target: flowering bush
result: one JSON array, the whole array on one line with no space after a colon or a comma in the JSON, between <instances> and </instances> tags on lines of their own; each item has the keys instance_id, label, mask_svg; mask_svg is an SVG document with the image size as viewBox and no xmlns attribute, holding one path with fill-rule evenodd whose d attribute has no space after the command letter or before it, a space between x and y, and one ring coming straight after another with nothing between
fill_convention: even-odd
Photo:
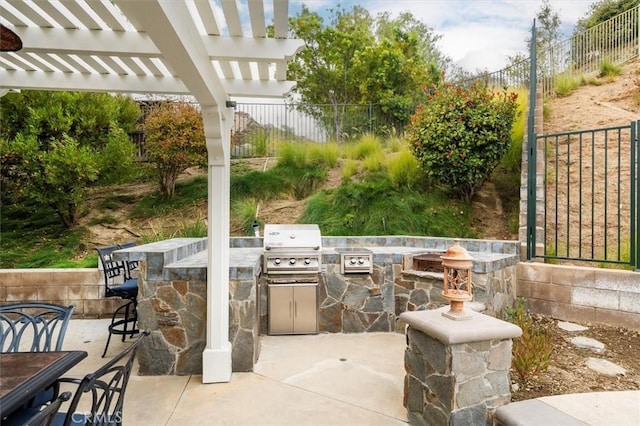
<instances>
[{"instance_id":1,"label":"flowering bush","mask_svg":"<svg viewBox=\"0 0 640 426\"><path fill-rule=\"evenodd\" d=\"M406 134L413 147L413 152L427 176L437 182L447 185L460 194L461 198L469 200L497 165L502 157L509 149L511 128L516 115L517 106L515 93L496 93L479 81L467 88L445 83L437 86L432 86L426 92L428 100L425 104L418 107L407 128Z\"/></svg>"},{"instance_id":2,"label":"flowering bush","mask_svg":"<svg viewBox=\"0 0 640 426\"><path fill-rule=\"evenodd\" d=\"M174 194L176 180L180 173L192 166L206 164L206 146L202 116L196 107L187 103L173 102L166 102L151 111L145 121L146 132L145 149L149 161L155 164L159 179L161 194L170 199Z\"/></svg>"}]
</instances>

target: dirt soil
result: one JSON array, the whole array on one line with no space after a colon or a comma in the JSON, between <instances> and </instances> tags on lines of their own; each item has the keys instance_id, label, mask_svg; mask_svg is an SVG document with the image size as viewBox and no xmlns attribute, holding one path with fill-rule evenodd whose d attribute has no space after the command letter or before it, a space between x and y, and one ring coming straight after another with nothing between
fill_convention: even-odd
<instances>
[{"instance_id":1,"label":"dirt soil","mask_svg":"<svg viewBox=\"0 0 640 426\"><path fill-rule=\"evenodd\" d=\"M553 343L553 350L547 370L523 383L516 379L517 375L512 370L512 400L517 401L546 396L574 393L633 390L640 389L640 359L637 355L640 348L640 332L622 328L586 323L581 325L588 328L584 331L566 331L557 326L560 321L543 317L536 317L537 321L543 328ZM625 370L624 374L602 374L591 369L586 365L590 358L605 360L615 364ZM570 341L577 337L585 337L593 339L604 344L604 350L600 352L587 348L580 348Z\"/></svg>"},{"instance_id":2,"label":"dirt soil","mask_svg":"<svg viewBox=\"0 0 640 426\"><path fill-rule=\"evenodd\" d=\"M567 332L557 327L558 321L550 318L539 318L555 345L547 371L531 378L524 384L513 381L513 401L551 395L585 392L640 389L640 333L620 328L591 324L581 324L589 329L581 332ZM583 86L568 97L554 99L549 102L551 117L544 125L544 133L568 131L629 123L640 118L640 110L637 99L640 89L640 60L625 65L622 75L613 81L597 86L593 85ZM107 223L88 226L92 232L88 247L138 239L144 234L164 232L177 227L187 219L206 221L206 202L185 211L153 220L135 221L127 219L129 211L125 209L114 211L102 211L93 207L88 216L83 219L83 224L89 224L91 220L107 215L115 218ZM509 233L506 218L494 186L489 183L479 191L473 201L474 219L479 237L491 239L513 239L518 237ZM262 204L259 208L259 216L266 223L294 223L304 210L304 201L285 199ZM585 364L590 357L608 360L624 368L626 373L610 376L590 370ZM595 339L605 344L605 351L598 353L573 345L569 340L578 335ZM154 189L152 184L141 184L118 189L118 194L140 196ZM252 168L264 170L274 164L272 159L249 159ZM331 171L326 187L335 187L340 183L341 170L337 168ZM89 205L95 207L104 198L104 194L95 193L89 195ZM190 170L181 178L186 179L203 171ZM242 230L232 228L232 235L243 235Z\"/></svg>"},{"instance_id":3,"label":"dirt soil","mask_svg":"<svg viewBox=\"0 0 640 426\"><path fill-rule=\"evenodd\" d=\"M640 333L622 328L583 323L589 330L581 332L567 332L557 327L558 321L550 318L539 318L553 342L554 348L547 371L523 384L513 381L512 400L521 400L545 396L572 393L640 389ZM623 67L623 72L611 82L602 81L601 85L583 85L569 96L548 101L550 116L544 123L543 134L556 133L621 125L628 125L631 121L640 119L640 60L636 59ZM588 358L599 358L615 363L627 371L623 374L609 376L590 369L586 366ZM577 335L592 338L606 345L604 351L599 353L576 346L569 341ZM604 157L604 147L600 143L594 156L600 160ZM603 241L604 230L596 227L595 241ZM628 176L629 168L621 167L622 181ZM567 199L568 192L560 190L558 194L561 199ZM572 205L572 217L576 216L579 205ZM572 181L576 172L575 166L571 171ZM574 143L572 155L579 148ZM574 196L574 202L579 199Z\"/></svg>"}]
</instances>

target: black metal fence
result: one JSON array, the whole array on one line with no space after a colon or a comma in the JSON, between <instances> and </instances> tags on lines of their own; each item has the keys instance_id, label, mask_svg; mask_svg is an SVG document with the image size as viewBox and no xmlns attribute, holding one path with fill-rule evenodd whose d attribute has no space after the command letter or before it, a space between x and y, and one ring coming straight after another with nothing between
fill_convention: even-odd
<instances>
[{"instance_id":1,"label":"black metal fence","mask_svg":"<svg viewBox=\"0 0 640 426\"><path fill-rule=\"evenodd\" d=\"M362 135L368 133L384 136L396 135L401 136L404 132L404 128L416 107L387 111L379 105L371 104L344 104L332 105L275 103L237 103L234 121L231 131L231 158L265 157L277 155L279 144L286 142L308 142L325 143L331 141L343 142L356 139ZM130 133L130 138L138 148L138 158L144 159L144 131Z\"/></svg>"},{"instance_id":2,"label":"black metal fence","mask_svg":"<svg viewBox=\"0 0 640 426\"><path fill-rule=\"evenodd\" d=\"M542 88L543 97L555 97L557 86L564 81L598 74L603 63L620 64L640 56L640 4L624 12L583 32L577 33L569 38L549 46L538 49L535 67L538 82ZM531 56L503 69L489 73L481 73L466 82L481 79L491 85L502 87L516 88L529 86L531 81L530 63Z\"/></svg>"},{"instance_id":3,"label":"black metal fence","mask_svg":"<svg viewBox=\"0 0 640 426\"><path fill-rule=\"evenodd\" d=\"M386 136L394 134L403 135L404 127L416 108L401 110L386 111L377 104L344 104L330 105L326 104L252 103L238 103L236 107L235 118L231 136L231 154L233 158L272 156L276 154L280 142L308 142L325 143L331 141L342 142L355 139L364 134L369 133Z\"/></svg>"},{"instance_id":4,"label":"black metal fence","mask_svg":"<svg viewBox=\"0 0 640 426\"><path fill-rule=\"evenodd\" d=\"M543 161L544 201L541 206L543 210L545 254L541 257L551 259L614 263L635 264L636 241L637 159L638 146L637 127L640 122L634 122L629 125L537 136L537 143L542 147Z\"/></svg>"}]
</instances>

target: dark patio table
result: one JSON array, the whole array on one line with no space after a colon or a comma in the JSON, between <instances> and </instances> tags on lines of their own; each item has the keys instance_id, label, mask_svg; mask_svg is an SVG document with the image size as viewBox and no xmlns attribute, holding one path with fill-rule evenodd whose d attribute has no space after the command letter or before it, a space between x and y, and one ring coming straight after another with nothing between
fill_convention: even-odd
<instances>
[{"instance_id":1,"label":"dark patio table","mask_svg":"<svg viewBox=\"0 0 640 426\"><path fill-rule=\"evenodd\" d=\"M0 354L0 419L8 415L20 407L31 398L54 383L60 377L87 356L87 351L62 351L60 352L17 352Z\"/></svg>"}]
</instances>

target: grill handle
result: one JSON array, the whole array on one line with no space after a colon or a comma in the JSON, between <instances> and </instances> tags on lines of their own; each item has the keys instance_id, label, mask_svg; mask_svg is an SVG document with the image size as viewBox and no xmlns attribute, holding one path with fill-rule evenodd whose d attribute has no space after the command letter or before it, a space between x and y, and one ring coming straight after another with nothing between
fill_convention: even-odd
<instances>
[{"instance_id":1,"label":"grill handle","mask_svg":"<svg viewBox=\"0 0 640 426\"><path fill-rule=\"evenodd\" d=\"M272 247L268 245L266 245L265 244L264 249L267 251L271 250ZM317 251L320 250L320 246L315 246L311 247L312 249ZM294 249L296 248L291 248Z\"/></svg>"}]
</instances>

